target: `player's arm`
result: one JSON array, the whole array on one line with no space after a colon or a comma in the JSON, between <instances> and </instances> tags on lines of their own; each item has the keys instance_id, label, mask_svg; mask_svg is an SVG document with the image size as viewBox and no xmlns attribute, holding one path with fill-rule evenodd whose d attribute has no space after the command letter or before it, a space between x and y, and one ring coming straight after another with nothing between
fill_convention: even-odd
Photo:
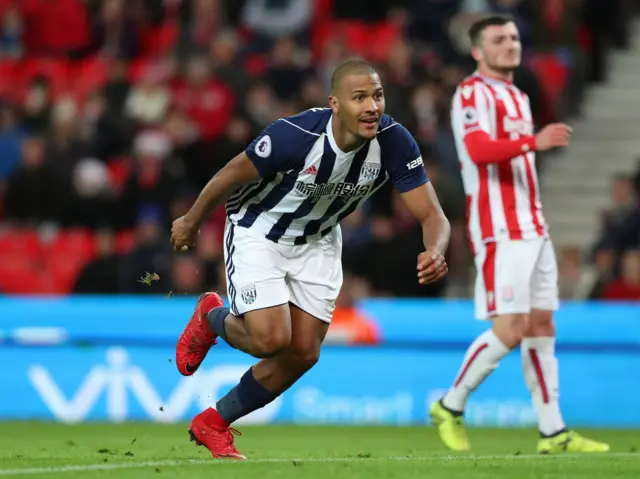
<instances>
[{"instance_id":1,"label":"player's arm","mask_svg":"<svg viewBox=\"0 0 640 479\"><path fill-rule=\"evenodd\" d=\"M234 158L211 179L201 192L190 210L182 217L174 221L172 228L171 241L176 251L183 251L193 246L200 226L210 214L214 210L218 207L235 191L243 185L255 183L262 178L267 178L275 174L279 171L285 171L291 168L290 139L287 135L287 126L280 121L275 121L241 153Z\"/></svg>"},{"instance_id":2,"label":"player's arm","mask_svg":"<svg viewBox=\"0 0 640 479\"><path fill-rule=\"evenodd\" d=\"M450 224L443 211L440 204L435 191L431 183L428 182L423 185L401 194L401 196L407 207L416 219L422 225L423 237L423 241L425 249L444 256L448 246L451 232Z\"/></svg>"},{"instance_id":3,"label":"player's arm","mask_svg":"<svg viewBox=\"0 0 640 479\"><path fill-rule=\"evenodd\" d=\"M452 111L452 121L460 123L455 127L463 136L463 140L467 151L472 161L478 165L507 162L516 157L529 152L538 151L544 151L556 147L568 145L571 132L571 128L563 124L550 124L537 135L524 135L517 139L493 139L490 135L490 118L495 116L495 112L490 109L488 98L489 93L479 83L462 85L455 96Z\"/></svg>"},{"instance_id":4,"label":"player's arm","mask_svg":"<svg viewBox=\"0 0 640 479\"><path fill-rule=\"evenodd\" d=\"M427 176L419 149L412 135L401 125L397 125L384 132L388 137L383 139L385 150L391 151L393 156L387 163L387 170L395 187L400 193L403 200L416 219L421 224L423 233L423 241L426 251L420 254L418 261L418 276L420 284L426 284L440 279L446 274L447 268L444 255L448 246L450 235L450 225L440 205L435 192Z\"/></svg>"},{"instance_id":5,"label":"player's arm","mask_svg":"<svg viewBox=\"0 0 640 479\"><path fill-rule=\"evenodd\" d=\"M230 196L235 190L244 185L253 183L259 180L261 176L255 164L249 157L246 152L242 152L225 165L219 172L214 175L201 192L191 208L184 217L184 221L192 228L198 228L206 218Z\"/></svg>"},{"instance_id":6,"label":"player's arm","mask_svg":"<svg viewBox=\"0 0 640 479\"><path fill-rule=\"evenodd\" d=\"M283 121L275 121L241 153L232 160L212 178L203 190L189 212L184 217L186 222L196 227L202 223L212 211L222 204L233 192L243 185L254 183L260 179L269 177L281 171L286 171L292 168L291 160L294 156L291 152L291 127Z\"/></svg>"}]
</instances>

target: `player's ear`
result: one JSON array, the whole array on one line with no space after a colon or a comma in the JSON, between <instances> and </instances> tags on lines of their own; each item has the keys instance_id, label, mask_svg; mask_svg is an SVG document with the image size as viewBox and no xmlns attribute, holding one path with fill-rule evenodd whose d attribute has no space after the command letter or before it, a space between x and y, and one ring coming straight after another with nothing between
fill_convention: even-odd
<instances>
[{"instance_id":1,"label":"player's ear","mask_svg":"<svg viewBox=\"0 0 640 479\"><path fill-rule=\"evenodd\" d=\"M477 62L479 62L483 60L483 56L482 52L480 48L474 45L472 45L471 51L471 55L473 59Z\"/></svg>"},{"instance_id":2,"label":"player's ear","mask_svg":"<svg viewBox=\"0 0 640 479\"><path fill-rule=\"evenodd\" d=\"M333 112L334 113L338 113L338 99L334 96L329 96L329 105Z\"/></svg>"}]
</instances>

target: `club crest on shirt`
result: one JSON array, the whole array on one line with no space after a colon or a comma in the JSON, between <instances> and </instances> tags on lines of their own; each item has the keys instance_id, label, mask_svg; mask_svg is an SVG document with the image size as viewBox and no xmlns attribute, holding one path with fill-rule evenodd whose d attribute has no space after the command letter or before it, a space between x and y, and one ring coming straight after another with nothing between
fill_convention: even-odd
<instances>
[{"instance_id":1,"label":"club crest on shirt","mask_svg":"<svg viewBox=\"0 0 640 479\"><path fill-rule=\"evenodd\" d=\"M257 297L257 293L256 288L254 283L249 285L245 286L241 289L241 297L243 302L248 305L254 303Z\"/></svg>"},{"instance_id":2,"label":"club crest on shirt","mask_svg":"<svg viewBox=\"0 0 640 479\"><path fill-rule=\"evenodd\" d=\"M368 180L373 180L377 178L379 174L382 166L378 163L370 162L365 162L361 169L361 176Z\"/></svg>"},{"instance_id":3,"label":"club crest on shirt","mask_svg":"<svg viewBox=\"0 0 640 479\"><path fill-rule=\"evenodd\" d=\"M513 301L514 297L514 292L513 287L509 286L504 286L502 292L502 298L504 302L509 302Z\"/></svg>"},{"instance_id":4,"label":"club crest on shirt","mask_svg":"<svg viewBox=\"0 0 640 479\"><path fill-rule=\"evenodd\" d=\"M474 87L470 85L465 85L462 89L462 94L465 99L468 100L471 98L474 92Z\"/></svg>"}]
</instances>

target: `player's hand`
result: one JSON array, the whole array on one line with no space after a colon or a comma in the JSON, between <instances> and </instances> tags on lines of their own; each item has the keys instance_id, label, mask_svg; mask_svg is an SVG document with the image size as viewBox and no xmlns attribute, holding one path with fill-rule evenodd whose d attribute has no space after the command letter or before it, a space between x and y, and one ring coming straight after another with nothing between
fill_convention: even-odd
<instances>
[{"instance_id":1,"label":"player's hand","mask_svg":"<svg viewBox=\"0 0 640 479\"><path fill-rule=\"evenodd\" d=\"M197 236L199 232L197 226L190 223L182 216L174 221L172 225L171 236L171 242L175 252L186 251L194 247L196 242Z\"/></svg>"},{"instance_id":2,"label":"player's hand","mask_svg":"<svg viewBox=\"0 0 640 479\"><path fill-rule=\"evenodd\" d=\"M569 145L570 139L572 132L572 128L564 123L555 123L553 124L549 124L538 133L535 138L537 151L544 151L559 147L565 147Z\"/></svg>"},{"instance_id":3,"label":"player's hand","mask_svg":"<svg viewBox=\"0 0 640 479\"><path fill-rule=\"evenodd\" d=\"M448 273L448 267L446 262L444 256L438 253L430 251L425 251L418 256L418 262L417 266L418 274L418 279L420 284L427 284L435 282L443 278Z\"/></svg>"}]
</instances>

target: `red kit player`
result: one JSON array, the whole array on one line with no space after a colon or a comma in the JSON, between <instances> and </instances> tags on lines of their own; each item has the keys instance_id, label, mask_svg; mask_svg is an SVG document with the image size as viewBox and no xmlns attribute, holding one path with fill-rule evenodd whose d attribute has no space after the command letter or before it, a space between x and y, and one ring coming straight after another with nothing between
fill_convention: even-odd
<instances>
[{"instance_id":1,"label":"red kit player","mask_svg":"<svg viewBox=\"0 0 640 479\"><path fill-rule=\"evenodd\" d=\"M467 221L477 272L475 288L475 306L477 319L490 320L493 325L471 344L451 388L445 396L431 406L431 416L444 443L453 450L468 450L469 444L463 421L463 414L468 396L495 369L502 358L520 345L525 381L532 395L538 418L540 437L537 450L541 453L582 452L606 452L610 446L584 438L565 426L558 404L558 368L555 353L555 333L553 313L558 307L557 262L542 211L534 152L569 146L571 128L564 124L550 124L535 136L528 97L512 83L513 72L521 63L521 46L518 29L511 18L504 16L491 16L478 21L471 28L472 54L477 63L477 71L459 85L452 103L452 123L467 202Z\"/></svg>"}]
</instances>

